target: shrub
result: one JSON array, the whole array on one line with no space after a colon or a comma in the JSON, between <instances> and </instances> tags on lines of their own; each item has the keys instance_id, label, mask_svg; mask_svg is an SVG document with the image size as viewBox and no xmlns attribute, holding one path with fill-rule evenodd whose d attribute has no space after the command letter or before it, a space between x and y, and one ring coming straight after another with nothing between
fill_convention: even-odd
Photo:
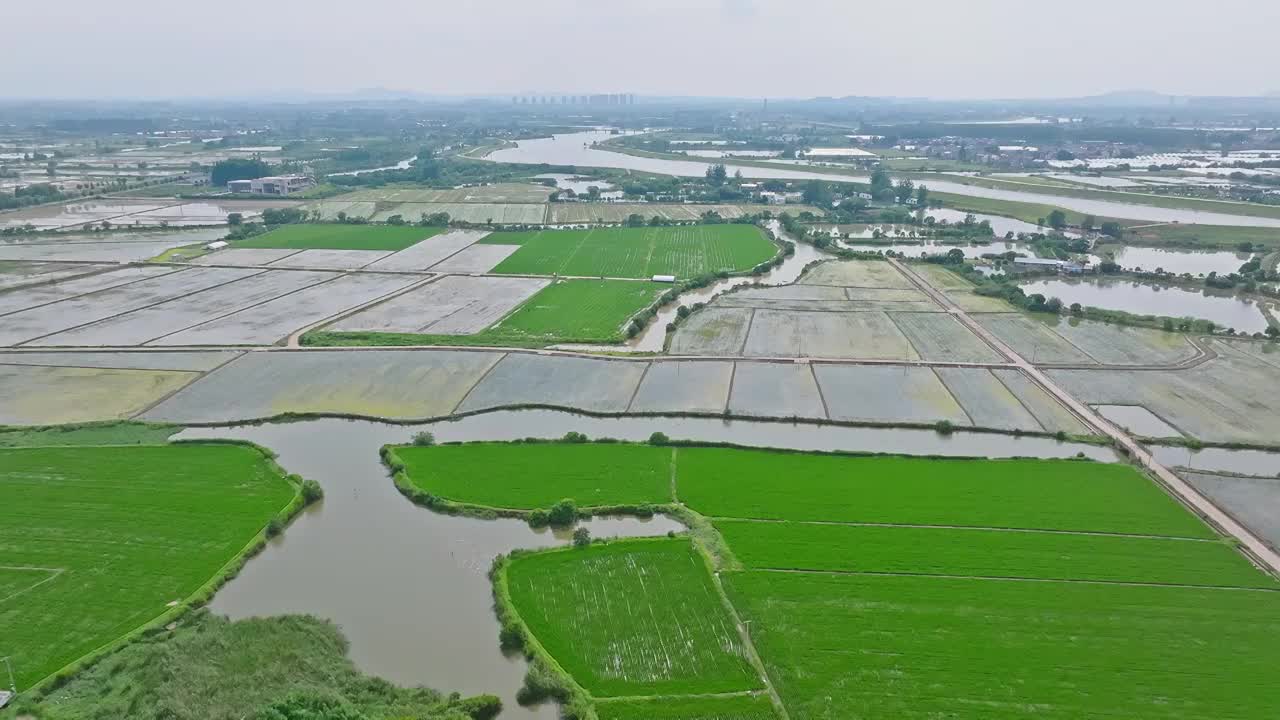
<instances>
[{"instance_id":1,"label":"shrub","mask_svg":"<svg viewBox=\"0 0 1280 720\"><path fill-rule=\"evenodd\" d=\"M563 436L562 441L568 443L586 443L589 439L585 434L574 431L569 431Z\"/></svg>"},{"instance_id":2,"label":"shrub","mask_svg":"<svg viewBox=\"0 0 1280 720\"><path fill-rule=\"evenodd\" d=\"M936 432L943 435L948 435L954 432L954 426L950 421L944 420L939 420L934 427Z\"/></svg>"},{"instance_id":3,"label":"shrub","mask_svg":"<svg viewBox=\"0 0 1280 720\"><path fill-rule=\"evenodd\" d=\"M434 436L430 431L419 431L412 436L412 443L414 446L425 447L434 446L436 443Z\"/></svg>"},{"instance_id":4,"label":"shrub","mask_svg":"<svg viewBox=\"0 0 1280 720\"><path fill-rule=\"evenodd\" d=\"M516 699L519 704L525 706L539 703L551 699L563 701L568 698L568 692L560 678L546 668L542 662L535 662L530 667L526 674L523 685L517 693Z\"/></svg>"},{"instance_id":5,"label":"shrub","mask_svg":"<svg viewBox=\"0 0 1280 720\"><path fill-rule=\"evenodd\" d=\"M301 486L301 491L305 504L309 505L323 498L323 490L319 483L312 479L307 479L302 481Z\"/></svg>"},{"instance_id":6,"label":"shrub","mask_svg":"<svg viewBox=\"0 0 1280 720\"><path fill-rule=\"evenodd\" d=\"M530 525L534 527L543 527L549 524L549 519L547 511L542 509L535 509L530 512L527 518Z\"/></svg>"},{"instance_id":7,"label":"shrub","mask_svg":"<svg viewBox=\"0 0 1280 720\"><path fill-rule=\"evenodd\" d=\"M670 439L666 434L659 431L652 433L648 440L648 444L661 446L670 444Z\"/></svg>"},{"instance_id":8,"label":"shrub","mask_svg":"<svg viewBox=\"0 0 1280 720\"><path fill-rule=\"evenodd\" d=\"M570 499L564 499L552 506L547 513L547 520L552 525L564 526L572 524L578 517L576 503Z\"/></svg>"},{"instance_id":9,"label":"shrub","mask_svg":"<svg viewBox=\"0 0 1280 720\"><path fill-rule=\"evenodd\" d=\"M572 537L573 546L579 548L588 546L591 542L590 531L585 527L579 527L574 530Z\"/></svg>"},{"instance_id":10,"label":"shrub","mask_svg":"<svg viewBox=\"0 0 1280 720\"><path fill-rule=\"evenodd\" d=\"M274 538L284 531L285 523L278 517L273 517L268 523L265 530L267 537Z\"/></svg>"}]
</instances>

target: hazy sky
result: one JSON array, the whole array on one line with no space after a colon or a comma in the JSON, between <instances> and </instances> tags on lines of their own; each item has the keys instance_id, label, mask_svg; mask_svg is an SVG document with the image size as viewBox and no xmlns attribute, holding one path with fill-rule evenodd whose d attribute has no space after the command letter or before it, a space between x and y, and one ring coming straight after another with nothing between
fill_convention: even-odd
<instances>
[{"instance_id":1,"label":"hazy sky","mask_svg":"<svg viewBox=\"0 0 1280 720\"><path fill-rule=\"evenodd\" d=\"M921 0L879 3L851 0L217 0L195 3L171 0L1 0L0 97L192 97L263 95L276 91L342 92L377 87L445 94L634 92L638 94L763 96L874 95L949 97L1073 96L1139 88L1177 94L1257 94L1280 90L1276 33L1280 26L1280 0Z\"/></svg>"}]
</instances>

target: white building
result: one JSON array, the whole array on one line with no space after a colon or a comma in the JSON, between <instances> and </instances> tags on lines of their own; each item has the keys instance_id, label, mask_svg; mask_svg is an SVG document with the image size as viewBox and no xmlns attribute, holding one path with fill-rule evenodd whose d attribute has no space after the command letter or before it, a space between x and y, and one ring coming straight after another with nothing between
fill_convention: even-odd
<instances>
[{"instance_id":1,"label":"white building","mask_svg":"<svg viewBox=\"0 0 1280 720\"><path fill-rule=\"evenodd\" d=\"M228 182L227 187L233 193L285 196L310 188L314 183L311 178L303 175L290 175L286 176L272 176L249 180L237 180Z\"/></svg>"}]
</instances>

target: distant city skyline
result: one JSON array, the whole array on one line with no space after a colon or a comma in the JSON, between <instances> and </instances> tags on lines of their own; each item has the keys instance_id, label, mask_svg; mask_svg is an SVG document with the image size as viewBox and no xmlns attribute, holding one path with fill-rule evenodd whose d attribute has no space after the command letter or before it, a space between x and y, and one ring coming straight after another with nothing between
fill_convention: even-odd
<instances>
[{"instance_id":1,"label":"distant city skyline","mask_svg":"<svg viewBox=\"0 0 1280 720\"><path fill-rule=\"evenodd\" d=\"M0 98L199 98L352 93L365 88L387 88L423 94L500 96L619 93L671 96L803 98L817 96L899 96L949 99L1078 97L1137 88L1175 95L1261 95L1280 91L1274 72L1274 31L1280 24L1280 3L1251 0L1193 3L1152 0L1082 0L1066 5L990 0L871 5L834 0L544 0L536 4L502 0L449 3L391 0L319 5L301 0L266 3L232 0L196 7L159 0L11 4L1 14L8 29L0 65Z\"/></svg>"}]
</instances>

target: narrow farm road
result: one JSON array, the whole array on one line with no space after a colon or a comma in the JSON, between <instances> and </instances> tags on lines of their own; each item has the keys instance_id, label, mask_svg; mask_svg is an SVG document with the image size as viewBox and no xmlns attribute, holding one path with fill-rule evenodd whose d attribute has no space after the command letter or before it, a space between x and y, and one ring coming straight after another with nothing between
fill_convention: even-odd
<instances>
[{"instance_id":1,"label":"narrow farm road","mask_svg":"<svg viewBox=\"0 0 1280 720\"><path fill-rule=\"evenodd\" d=\"M1239 541L1255 561L1274 574L1280 574L1280 555L1234 519L1159 462L1144 448L1122 429L1107 420L1059 386L1054 381L975 320L944 293L935 288L908 266L896 259L890 257L888 261L914 284L938 303L1086 423L1104 435L1111 438L1144 468L1148 470L1183 503Z\"/></svg>"}]
</instances>

